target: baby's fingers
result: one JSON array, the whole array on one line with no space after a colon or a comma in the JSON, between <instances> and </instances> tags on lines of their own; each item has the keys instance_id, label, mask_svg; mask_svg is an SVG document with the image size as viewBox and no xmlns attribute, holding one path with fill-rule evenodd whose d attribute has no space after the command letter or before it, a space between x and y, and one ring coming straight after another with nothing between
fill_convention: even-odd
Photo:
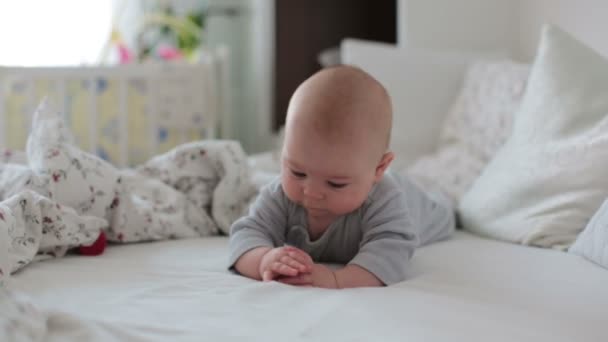
<instances>
[{"instance_id":1,"label":"baby's fingers","mask_svg":"<svg viewBox=\"0 0 608 342\"><path fill-rule=\"evenodd\" d=\"M306 272L310 272L314 263L313 262L311 258L306 254L302 255L303 253L291 251L289 251L287 255L298 262L306 267Z\"/></svg>"},{"instance_id":2,"label":"baby's fingers","mask_svg":"<svg viewBox=\"0 0 608 342\"><path fill-rule=\"evenodd\" d=\"M307 265L301 262L289 255L284 255L280 258L280 262L293 268L299 270L299 272L309 272L311 268Z\"/></svg>"},{"instance_id":3,"label":"baby's fingers","mask_svg":"<svg viewBox=\"0 0 608 342\"><path fill-rule=\"evenodd\" d=\"M275 278L275 274L270 270L265 270L267 271L264 271L262 276L262 280L266 282L269 281L273 280Z\"/></svg>"},{"instance_id":4,"label":"baby's fingers","mask_svg":"<svg viewBox=\"0 0 608 342\"><path fill-rule=\"evenodd\" d=\"M291 257L306 265L312 266L314 262L313 261L309 254L302 250L298 248L291 246L285 246L284 249L290 257Z\"/></svg>"},{"instance_id":5,"label":"baby's fingers","mask_svg":"<svg viewBox=\"0 0 608 342\"><path fill-rule=\"evenodd\" d=\"M289 276L295 276L298 274L298 270L295 268L281 262L277 261L272 263L271 268L272 271L279 274Z\"/></svg>"}]
</instances>

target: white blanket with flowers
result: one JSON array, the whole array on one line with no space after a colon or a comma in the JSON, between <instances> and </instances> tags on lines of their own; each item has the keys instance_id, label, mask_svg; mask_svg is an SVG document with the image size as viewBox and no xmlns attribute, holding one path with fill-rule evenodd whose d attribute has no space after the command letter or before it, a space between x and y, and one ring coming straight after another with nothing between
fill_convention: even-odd
<instances>
[{"instance_id":1,"label":"white blanket with flowers","mask_svg":"<svg viewBox=\"0 0 608 342\"><path fill-rule=\"evenodd\" d=\"M111 242L132 242L195 237L228 232L230 224L246 210L257 191L250 181L245 154L238 143L230 141L203 141L182 145L165 154L156 157L135 169L119 170L95 156L82 151L73 144L71 135L64 125L61 115L43 102L35 114L26 152L5 151L0 156L0 254L0 287L4 279L33 261L62 256L72 247L92 244L103 230Z\"/></svg>"}]
</instances>

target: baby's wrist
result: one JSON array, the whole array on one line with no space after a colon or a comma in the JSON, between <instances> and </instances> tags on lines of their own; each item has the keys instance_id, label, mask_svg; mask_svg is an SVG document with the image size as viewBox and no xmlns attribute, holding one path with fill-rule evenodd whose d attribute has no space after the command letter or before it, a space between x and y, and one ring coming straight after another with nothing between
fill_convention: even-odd
<instances>
[{"instance_id":1,"label":"baby's wrist","mask_svg":"<svg viewBox=\"0 0 608 342\"><path fill-rule=\"evenodd\" d=\"M340 285L339 284L337 275L335 271L330 269L330 271L332 275L334 283L334 288L336 289L340 289Z\"/></svg>"},{"instance_id":2,"label":"baby's wrist","mask_svg":"<svg viewBox=\"0 0 608 342\"><path fill-rule=\"evenodd\" d=\"M264 277L263 276L264 271L266 267L267 260L266 259L271 251L273 250L273 248L269 248L265 251L264 251L259 260L258 271L260 278Z\"/></svg>"}]
</instances>

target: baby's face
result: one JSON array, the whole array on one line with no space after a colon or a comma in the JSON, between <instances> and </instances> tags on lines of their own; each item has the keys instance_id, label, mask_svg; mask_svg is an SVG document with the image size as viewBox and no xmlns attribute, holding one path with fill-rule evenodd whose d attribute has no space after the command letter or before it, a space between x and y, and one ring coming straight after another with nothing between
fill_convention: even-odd
<instances>
[{"instance_id":1,"label":"baby's face","mask_svg":"<svg viewBox=\"0 0 608 342\"><path fill-rule=\"evenodd\" d=\"M376 179L376 164L358 148L362 144L328 144L321 139L305 132L295 129L286 135L285 143L282 155L282 170L281 175L283 189L289 199L305 208L310 217L332 219L351 212L360 207L366 199Z\"/></svg>"}]
</instances>

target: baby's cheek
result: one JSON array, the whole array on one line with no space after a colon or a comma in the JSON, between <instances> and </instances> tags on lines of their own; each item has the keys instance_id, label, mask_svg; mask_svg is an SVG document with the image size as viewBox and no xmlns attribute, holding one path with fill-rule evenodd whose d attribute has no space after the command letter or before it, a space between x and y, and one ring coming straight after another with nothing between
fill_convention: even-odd
<instances>
[{"instance_id":1,"label":"baby's cheek","mask_svg":"<svg viewBox=\"0 0 608 342\"><path fill-rule=\"evenodd\" d=\"M287 196L290 200L295 202L299 202L299 200L297 194L299 193L298 190L297 184L289 180L290 179L286 176L282 176L282 184L283 190Z\"/></svg>"},{"instance_id":2,"label":"baby's cheek","mask_svg":"<svg viewBox=\"0 0 608 342\"><path fill-rule=\"evenodd\" d=\"M359 208L362 204L366 197L360 194L356 193L346 194L338 198L334 201L336 212L340 214L346 214L351 212Z\"/></svg>"}]
</instances>

